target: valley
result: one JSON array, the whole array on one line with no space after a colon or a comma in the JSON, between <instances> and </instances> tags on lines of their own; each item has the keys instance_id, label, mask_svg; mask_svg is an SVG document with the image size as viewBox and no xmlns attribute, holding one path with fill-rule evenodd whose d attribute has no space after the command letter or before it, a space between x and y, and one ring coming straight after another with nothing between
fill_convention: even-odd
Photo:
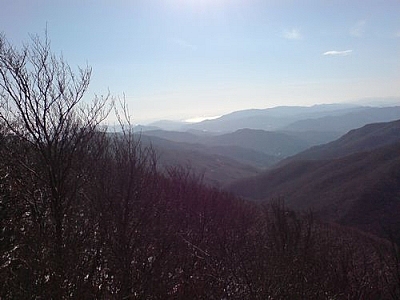
<instances>
[{"instance_id":1,"label":"valley","mask_svg":"<svg viewBox=\"0 0 400 300\"><path fill-rule=\"evenodd\" d=\"M326 220L356 227L384 237L385 228L400 229L395 217L400 214L400 144L400 107L342 107L342 105L323 105L312 107L286 107L263 110L251 110L232 113L215 120L205 121L187 126L186 131L147 130L141 133L142 141L147 145L152 145L159 155L159 166L162 170L175 165L182 166L194 173L200 175L205 184L229 191L236 195L259 202L269 202L278 199L283 199L288 207L297 211L313 211L315 215ZM226 130L229 128L233 131L222 133L225 130L208 131L208 129L216 129L217 125ZM258 122L258 116L269 124ZM246 128L238 129L239 124ZM277 130L264 130L268 127Z\"/></svg>"}]
</instances>

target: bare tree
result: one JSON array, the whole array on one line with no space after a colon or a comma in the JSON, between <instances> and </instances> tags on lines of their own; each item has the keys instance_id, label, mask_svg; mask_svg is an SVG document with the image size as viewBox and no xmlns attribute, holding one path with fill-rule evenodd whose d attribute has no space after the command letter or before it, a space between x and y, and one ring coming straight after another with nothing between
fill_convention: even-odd
<instances>
[{"instance_id":1,"label":"bare tree","mask_svg":"<svg viewBox=\"0 0 400 300\"><path fill-rule=\"evenodd\" d=\"M31 36L31 42L19 49L11 45L4 36L0 36L0 120L5 136L13 136L26 146L29 155L14 156L13 160L29 174L35 184L30 183L23 197L30 211L29 216L37 216L41 210L41 220L31 220L37 223L45 223L48 230L46 234L50 245L51 270L42 275L46 277L45 281L53 284L53 291L59 298L61 291L71 284L65 281L67 250L67 243L73 243L74 229L77 225L73 215L82 215L81 206L76 204L79 199L79 192L84 181L85 156L93 154L90 142L98 132L97 127L108 115L107 105L110 96L96 98L89 104L84 104L83 97L88 88L92 71L90 67L79 68L76 75L62 57L58 57L51 52L49 40L46 33L44 40L37 36Z\"/></svg>"}]
</instances>

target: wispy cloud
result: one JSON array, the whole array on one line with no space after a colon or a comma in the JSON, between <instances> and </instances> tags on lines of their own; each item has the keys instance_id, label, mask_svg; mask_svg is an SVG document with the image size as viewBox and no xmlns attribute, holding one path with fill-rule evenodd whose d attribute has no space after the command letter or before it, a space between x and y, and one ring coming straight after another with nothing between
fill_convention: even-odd
<instances>
[{"instance_id":1,"label":"wispy cloud","mask_svg":"<svg viewBox=\"0 0 400 300\"><path fill-rule=\"evenodd\" d=\"M179 38L175 38L174 37L173 42L183 48L194 50L198 49L197 48L197 46L190 43L185 40Z\"/></svg>"},{"instance_id":2,"label":"wispy cloud","mask_svg":"<svg viewBox=\"0 0 400 300\"><path fill-rule=\"evenodd\" d=\"M355 37L359 37L363 36L363 35L365 31L366 21L364 20L360 20L352 27L351 27L350 31L350 35L354 36Z\"/></svg>"},{"instance_id":3,"label":"wispy cloud","mask_svg":"<svg viewBox=\"0 0 400 300\"><path fill-rule=\"evenodd\" d=\"M400 38L400 30L396 32L398 33L395 34L396 37Z\"/></svg>"},{"instance_id":4,"label":"wispy cloud","mask_svg":"<svg viewBox=\"0 0 400 300\"><path fill-rule=\"evenodd\" d=\"M283 37L290 40L301 40L303 38L302 34L301 34L299 29L295 28L290 29L292 30L285 30L283 33Z\"/></svg>"},{"instance_id":5,"label":"wispy cloud","mask_svg":"<svg viewBox=\"0 0 400 300\"><path fill-rule=\"evenodd\" d=\"M327 51L322 54L325 56L347 56L351 54L353 50L344 50L340 51L332 50L331 51Z\"/></svg>"}]
</instances>

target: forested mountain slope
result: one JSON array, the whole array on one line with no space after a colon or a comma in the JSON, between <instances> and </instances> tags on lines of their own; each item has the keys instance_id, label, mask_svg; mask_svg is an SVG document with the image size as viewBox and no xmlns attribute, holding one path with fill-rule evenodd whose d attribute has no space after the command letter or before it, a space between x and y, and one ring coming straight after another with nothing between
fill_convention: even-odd
<instances>
[{"instance_id":1,"label":"forested mountain slope","mask_svg":"<svg viewBox=\"0 0 400 300\"><path fill-rule=\"evenodd\" d=\"M388 226L400 216L400 142L370 151L357 153L337 159L317 160L299 160L293 161L283 166L248 179L236 182L228 187L229 190L241 196L262 201L270 201L275 198L282 197L290 208L298 210L312 210L318 215L330 220L336 221L370 230L376 233L382 233L383 226Z\"/></svg>"},{"instance_id":2,"label":"forested mountain slope","mask_svg":"<svg viewBox=\"0 0 400 300\"><path fill-rule=\"evenodd\" d=\"M161 172L167 172L171 168L179 167L195 173L203 178L205 184L219 187L236 180L255 175L262 171L257 166L259 163L268 165L275 161L273 157L247 149L238 147L234 148L230 147L216 148L209 147L199 144L192 144L172 142L161 138L142 136L141 139L144 145L151 146L155 151L158 167Z\"/></svg>"},{"instance_id":3,"label":"forested mountain slope","mask_svg":"<svg viewBox=\"0 0 400 300\"><path fill-rule=\"evenodd\" d=\"M373 150L382 146L389 145L400 141L400 120L389 122L369 124L357 129L352 130L338 139L329 143L313 147L297 154L282 161L279 165L282 165L290 161L299 160L313 160L337 158L363 151Z\"/></svg>"},{"instance_id":4,"label":"forested mountain slope","mask_svg":"<svg viewBox=\"0 0 400 300\"><path fill-rule=\"evenodd\" d=\"M231 133L206 135L197 135L189 132L155 131L148 131L143 133L143 135L151 137L156 137L171 141L189 144L200 144L208 146L234 146L252 150L281 158L297 153L311 146L308 137L302 138L302 135L299 137L295 135L283 132L270 131L250 129L244 128Z\"/></svg>"}]
</instances>

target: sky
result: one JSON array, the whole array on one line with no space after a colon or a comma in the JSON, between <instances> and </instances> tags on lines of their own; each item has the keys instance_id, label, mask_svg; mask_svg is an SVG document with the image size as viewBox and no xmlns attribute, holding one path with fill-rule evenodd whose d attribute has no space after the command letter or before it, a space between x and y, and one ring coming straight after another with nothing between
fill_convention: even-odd
<instances>
[{"instance_id":1,"label":"sky","mask_svg":"<svg viewBox=\"0 0 400 300\"><path fill-rule=\"evenodd\" d=\"M125 97L134 123L145 124L159 119L180 120L216 116L243 109L254 108L265 108L283 105L310 105L323 103L346 102L367 98L400 97L400 0L304 0L300 1L278 0L50 0L0 0L0 30L13 45L29 42L30 34L44 35L46 27L53 51L63 56L73 68L90 65L93 69L90 87L85 97L90 100L95 95L109 94L118 99Z\"/></svg>"}]
</instances>

